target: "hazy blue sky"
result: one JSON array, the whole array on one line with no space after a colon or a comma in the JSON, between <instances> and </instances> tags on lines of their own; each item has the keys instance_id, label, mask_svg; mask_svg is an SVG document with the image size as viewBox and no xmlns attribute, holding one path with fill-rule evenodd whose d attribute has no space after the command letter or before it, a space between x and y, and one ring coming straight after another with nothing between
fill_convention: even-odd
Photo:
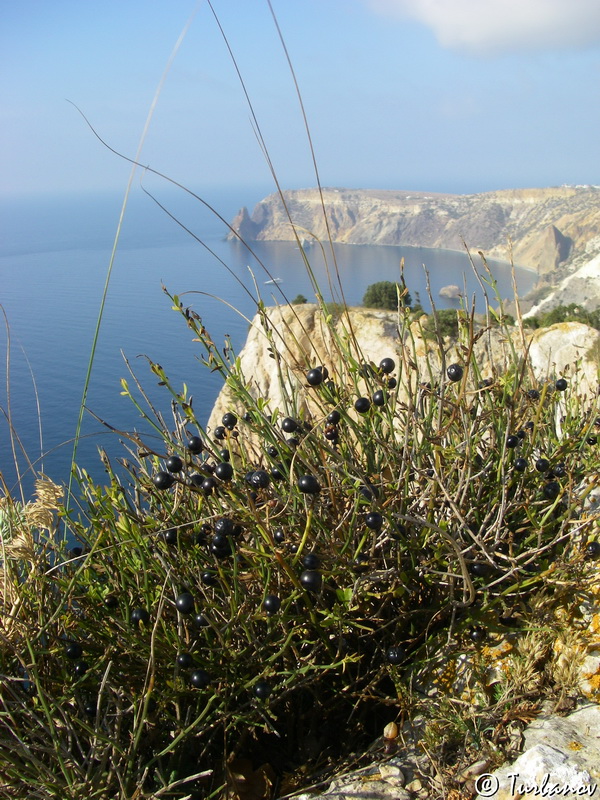
<instances>
[{"instance_id":1,"label":"hazy blue sky","mask_svg":"<svg viewBox=\"0 0 600 800\"><path fill-rule=\"evenodd\" d=\"M466 192L518 186L544 186L565 183L600 183L600 2L596 0L272 0L298 76L324 185ZM98 143L68 100L77 104L113 148L134 155L154 93L177 38L194 8L198 11L169 73L143 150L142 161L193 187L269 185L269 173L252 131L248 107L225 46L207 3L193 0L5 0L0 5L0 119L1 194L124 188L130 168ZM307 142L292 82L266 0L214 0L213 4L236 55L281 184L289 188L315 185Z\"/></svg>"}]
</instances>

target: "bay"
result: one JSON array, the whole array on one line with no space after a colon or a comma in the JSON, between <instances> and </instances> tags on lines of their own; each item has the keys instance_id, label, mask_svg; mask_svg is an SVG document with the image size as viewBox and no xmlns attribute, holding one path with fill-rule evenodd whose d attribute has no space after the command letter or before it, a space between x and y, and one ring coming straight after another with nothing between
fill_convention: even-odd
<instances>
[{"instance_id":1,"label":"bay","mask_svg":"<svg viewBox=\"0 0 600 800\"><path fill-rule=\"evenodd\" d=\"M303 294L311 301L315 298L300 249L290 242L253 242L252 252L239 242L226 240L227 226L192 197L168 192L157 197L179 224L140 190L133 193L126 211L111 277L86 406L117 429L153 435L130 400L121 396L121 378L128 378L126 357L158 410L170 419L170 397L150 372L146 356L164 367L176 390L187 383L202 425L206 422L222 381L199 362L203 354L180 315L172 310L162 285L198 313L216 343L222 345L227 334L237 352L243 344L256 306L257 287L267 306ZM31 493L34 472L43 471L58 481L68 481L75 429L98 312L122 200L116 194L11 199L0 202L0 300L8 323L0 335L0 355L9 354L8 379L0 391L0 469L9 490L14 492L20 479L26 496ZM347 304L358 305L370 282L398 279L401 259L405 261L405 279L411 295L430 311L427 283L438 308L458 307L458 302L437 297L440 287L454 282L475 298L478 311L484 308L483 292L465 253L414 248L335 245L335 255ZM119 439L86 413L77 462L102 483L105 474L96 450L101 446L113 457L124 454ZM207 200L229 221L243 204L251 206L269 191L263 187L209 191ZM330 248L313 245L305 250L326 300L341 300L328 291L327 273L334 261ZM510 265L489 261L501 296L512 296ZM517 269L517 285L521 295L534 285L535 274ZM266 284L273 277L281 282Z\"/></svg>"}]
</instances>

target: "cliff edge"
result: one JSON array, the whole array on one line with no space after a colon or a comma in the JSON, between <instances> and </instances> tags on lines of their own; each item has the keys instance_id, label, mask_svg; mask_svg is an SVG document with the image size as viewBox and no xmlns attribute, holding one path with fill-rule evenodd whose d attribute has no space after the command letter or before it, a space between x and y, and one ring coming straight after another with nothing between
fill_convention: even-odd
<instances>
[{"instance_id":1,"label":"cliff edge","mask_svg":"<svg viewBox=\"0 0 600 800\"><path fill-rule=\"evenodd\" d=\"M297 411L319 414L312 405L314 393L304 379L308 363L320 363L332 368L331 359L336 350L331 328L327 325L321 309L315 303L292 306L276 306L265 309L269 325L276 333L276 342L280 352L280 360L272 357L272 342L265 334L264 321L260 314L253 319L245 345L239 354L238 369L247 378L250 395L267 400L270 411L277 409L284 415L290 413L289 397L296 397ZM494 372L502 375L513 356L513 349L521 355L526 352L533 373L541 380L562 375L577 376L578 393L594 398L598 384L598 369L597 352L600 345L600 332L581 323L567 322L525 333L525 341L516 327L511 330L509 341L504 330L494 327L478 340L473 352L481 374L486 376ZM349 321L356 337L357 348L365 359L377 363L389 355L397 360L410 342L400 339L396 313L366 308L350 308L347 316L337 321L337 336L345 337ZM410 343L411 357L416 361L415 372L419 380L429 381L428 364L440 364L437 344L422 338L418 323L411 325ZM222 415L230 410L243 417L245 410L234 398L231 388L226 384L218 396L208 422L208 429L213 430L221 424ZM459 345L448 342L447 359L460 358ZM401 386L398 393L402 395L407 387ZM253 442L259 453L261 443Z\"/></svg>"}]
</instances>

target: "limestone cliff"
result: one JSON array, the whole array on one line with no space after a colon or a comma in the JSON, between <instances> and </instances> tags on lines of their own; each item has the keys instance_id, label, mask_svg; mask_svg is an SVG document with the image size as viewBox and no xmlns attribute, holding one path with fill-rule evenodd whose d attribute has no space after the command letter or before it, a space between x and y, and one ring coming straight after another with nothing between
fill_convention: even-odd
<instances>
[{"instance_id":1,"label":"limestone cliff","mask_svg":"<svg viewBox=\"0 0 600 800\"><path fill-rule=\"evenodd\" d=\"M268 401L267 409L272 412L278 409L284 416L293 413L289 399L296 398L296 409L316 413L311 401L314 395L304 378L307 367L322 364L326 366L337 385L344 386L349 378L344 360L337 357L334 337L317 305L307 305L268 308L266 324L274 332L271 341L265 334L265 321L258 316L254 318L244 347L239 355L239 368L248 381L251 395ZM591 398L595 396L598 378L597 351L600 347L600 332L579 323L563 323L539 330L526 334L531 367L538 378L577 375L577 391ZM358 360L378 363L387 356L411 365L406 374L411 382L430 379L426 360L435 368L440 368L438 344L420 338L418 322L413 324L411 337L403 341L399 335L396 313L354 307L348 312L351 329L356 338L356 356ZM501 329L492 329L477 340L474 352L482 375L501 374L512 361L511 346ZM221 424L223 413L233 410L242 416L245 410L233 398L230 388L226 385L219 395L208 423L209 431ZM517 352L523 353L524 342L518 329L514 327L511 337ZM350 329L347 318L342 317L336 325L336 333L343 339ZM455 348L449 348L447 360L458 357ZM404 379L400 382L399 393L407 393ZM275 349L280 358L272 357Z\"/></svg>"},{"instance_id":2,"label":"limestone cliff","mask_svg":"<svg viewBox=\"0 0 600 800\"><path fill-rule=\"evenodd\" d=\"M600 186L562 186L557 188L508 190L469 195L458 195L417 192L325 188L321 193L316 189L303 189L283 192L283 199L275 193L258 203L251 216L243 208L231 225L249 240L294 240L294 227L300 238L316 237L324 242L330 234L335 243L397 245L463 250L465 242L472 251L483 250L488 256L510 261L511 253L515 264L537 270L540 275L561 271L566 274L571 263L583 254L590 242L597 240L590 258L600 251Z\"/></svg>"},{"instance_id":3,"label":"limestone cliff","mask_svg":"<svg viewBox=\"0 0 600 800\"><path fill-rule=\"evenodd\" d=\"M589 310L593 310L600 304L600 253L566 277L562 279L550 294L531 308L525 316L531 316L549 311L558 306L575 303Z\"/></svg>"}]
</instances>

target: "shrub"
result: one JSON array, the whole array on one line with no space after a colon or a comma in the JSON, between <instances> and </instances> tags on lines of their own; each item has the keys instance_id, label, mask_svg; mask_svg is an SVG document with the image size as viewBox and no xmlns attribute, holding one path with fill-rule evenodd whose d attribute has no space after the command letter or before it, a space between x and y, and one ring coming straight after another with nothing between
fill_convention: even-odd
<instances>
[{"instance_id":1,"label":"shrub","mask_svg":"<svg viewBox=\"0 0 600 800\"><path fill-rule=\"evenodd\" d=\"M400 306L410 307L412 302L410 295L404 286L397 282L381 281L368 286L363 298L363 305L370 308L377 308L381 309L396 310Z\"/></svg>"},{"instance_id":2,"label":"shrub","mask_svg":"<svg viewBox=\"0 0 600 800\"><path fill-rule=\"evenodd\" d=\"M291 302L292 305L301 304L305 304L308 302L306 297L302 294L298 294Z\"/></svg>"},{"instance_id":3,"label":"shrub","mask_svg":"<svg viewBox=\"0 0 600 800\"><path fill-rule=\"evenodd\" d=\"M54 487L41 483L33 509L8 502L3 519L11 532L4 562L4 598L19 598L2 624L0 742L6 755L0 774L4 787L28 786L32 796L82 797L177 796L177 786L207 795L228 783L227 763L242 755L279 772L293 771L298 750L297 722L323 733L323 749L335 764L349 749L365 749L397 713L396 705L416 675L418 684L451 638L476 657L480 631L496 631L517 597L521 608L543 591L545 608L572 598L584 579L572 556L593 532L597 514L579 518L578 487L598 471L597 449L588 443L599 410L583 407L575 391L557 392L534 382L518 360L480 387L474 359L440 373L435 360L409 352L394 366L395 390L389 390L390 369L367 368L350 335L321 308L334 344L324 380L310 387L317 412L304 411L286 371L279 372L290 400L286 408L271 408L268 397L252 398L252 382L241 374L233 353L225 357L194 314L172 296L173 305L205 349L205 367L220 371L232 391L236 404L218 432L204 430L185 391L172 386L161 366L151 363L152 372L172 395L176 417L172 429L150 411L143 414L160 438L135 435L120 477L106 458L108 486L100 487L81 471L79 512L66 512ZM282 352L279 336L262 305L259 309L272 352ZM80 549L70 548L55 535L62 517ZM549 461L544 473L533 466L541 451ZM359 415L354 410L357 398L374 398ZM223 446L230 452L229 470L219 468ZM354 722L346 738L335 735L351 716ZM135 391L123 381L123 391L143 410ZM506 442L517 431L524 431L516 450ZM410 352L411 340L407 326L400 335ZM302 370L291 370L304 383Z\"/></svg>"},{"instance_id":4,"label":"shrub","mask_svg":"<svg viewBox=\"0 0 600 800\"><path fill-rule=\"evenodd\" d=\"M423 330L425 337L430 339L438 336L443 339L447 337L454 339L458 338L459 324L459 312L455 309L443 309L437 310L429 316L423 326Z\"/></svg>"},{"instance_id":5,"label":"shrub","mask_svg":"<svg viewBox=\"0 0 600 800\"><path fill-rule=\"evenodd\" d=\"M590 311L575 303L558 306L547 312L543 312L534 316L525 318L524 323L527 327L534 328L548 327L554 324L574 321L583 323L600 330L600 309Z\"/></svg>"}]
</instances>

